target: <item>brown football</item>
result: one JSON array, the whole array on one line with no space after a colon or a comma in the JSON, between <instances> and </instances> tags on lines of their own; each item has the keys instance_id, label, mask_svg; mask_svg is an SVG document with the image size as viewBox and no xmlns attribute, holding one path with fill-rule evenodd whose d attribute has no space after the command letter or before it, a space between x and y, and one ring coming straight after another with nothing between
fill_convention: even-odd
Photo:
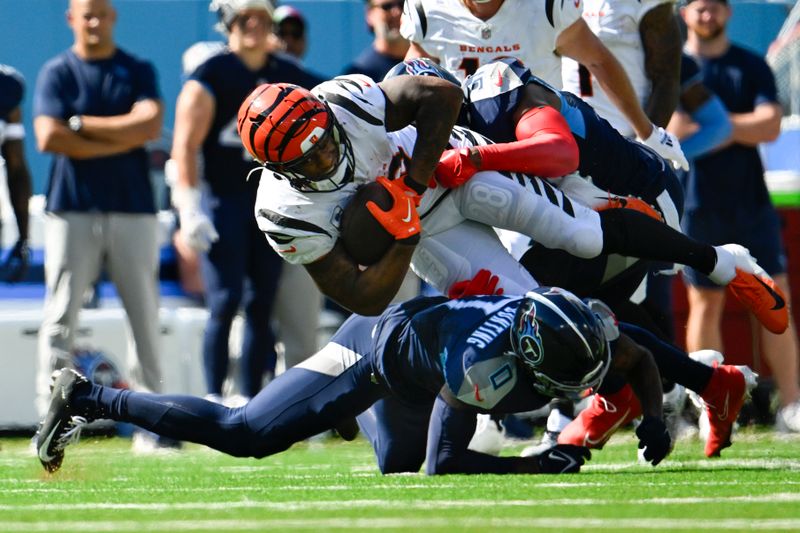
<instances>
[{"instance_id":1,"label":"brown football","mask_svg":"<svg viewBox=\"0 0 800 533\"><path fill-rule=\"evenodd\" d=\"M340 228L340 237L347 252L355 261L364 266L369 266L380 260L394 241L394 237L375 219L366 207L367 201L372 201L384 210L390 210L393 201L390 194L383 186L376 182L371 182L359 188L342 213Z\"/></svg>"}]
</instances>

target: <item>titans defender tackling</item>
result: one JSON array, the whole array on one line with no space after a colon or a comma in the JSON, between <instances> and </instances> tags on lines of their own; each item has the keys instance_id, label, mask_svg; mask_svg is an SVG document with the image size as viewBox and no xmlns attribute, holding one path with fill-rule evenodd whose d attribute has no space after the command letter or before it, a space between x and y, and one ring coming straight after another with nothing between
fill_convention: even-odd
<instances>
[{"instance_id":1,"label":"titans defender tackling","mask_svg":"<svg viewBox=\"0 0 800 533\"><path fill-rule=\"evenodd\" d=\"M56 374L48 413L36 438L39 459L49 472L61 467L65 447L76 439L84 422L101 418L130 422L166 437L199 443L234 456L262 458L288 449L292 444L334 426L339 421L357 415L381 398L394 397L407 406L433 405L432 425L416 429L427 441L427 473L550 473L577 472L590 454L584 446L562 445L534 457L495 457L466 449L475 426L475 412L504 413L535 409L556 396L574 398L587 389L599 386L608 372L617 373L635 385L647 417L637 433L648 457L657 463L668 452L669 438L660 422L661 402L658 371L649 352L619 333L614 320L602 307L593 309L565 290L541 287L521 297L484 296L452 301L437 297L418 298L389 308L379 317L351 316L319 353L276 378L245 406L233 409L196 397L142 393L96 385L70 369ZM395 418L378 419L381 429L393 438L409 440L419 435L398 434Z\"/></svg>"}]
</instances>

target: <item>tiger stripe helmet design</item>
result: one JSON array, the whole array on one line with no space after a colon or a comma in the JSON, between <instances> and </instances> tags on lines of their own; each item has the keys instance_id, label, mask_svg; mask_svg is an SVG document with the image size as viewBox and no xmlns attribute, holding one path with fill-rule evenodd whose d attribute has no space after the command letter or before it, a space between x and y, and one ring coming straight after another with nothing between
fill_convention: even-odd
<instances>
[{"instance_id":1,"label":"tiger stripe helmet design","mask_svg":"<svg viewBox=\"0 0 800 533\"><path fill-rule=\"evenodd\" d=\"M241 104L238 114L237 129L244 146L256 161L268 168L285 176L296 189L307 191L322 191L335 190L352 180L352 169L354 165L352 149L329 107L304 88L289 83L261 84ZM295 172L331 134L340 146L338 162L328 175L311 178Z\"/></svg>"}]
</instances>

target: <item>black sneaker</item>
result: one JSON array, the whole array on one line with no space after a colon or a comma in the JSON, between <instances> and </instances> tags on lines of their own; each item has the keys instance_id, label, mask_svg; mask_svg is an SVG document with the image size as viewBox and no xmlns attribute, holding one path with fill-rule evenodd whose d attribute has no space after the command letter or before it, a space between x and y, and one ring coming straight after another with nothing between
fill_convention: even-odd
<instances>
[{"instance_id":1,"label":"black sneaker","mask_svg":"<svg viewBox=\"0 0 800 533\"><path fill-rule=\"evenodd\" d=\"M60 468L64 455L64 447L78 441L83 425L91 421L85 417L77 415L70 401L76 388L89 385L89 381L82 375L71 369L56 370L53 375L51 399L47 414L38 429L36 442L37 454L44 468L49 472L54 472Z\"/></svg>"}]
</instances>

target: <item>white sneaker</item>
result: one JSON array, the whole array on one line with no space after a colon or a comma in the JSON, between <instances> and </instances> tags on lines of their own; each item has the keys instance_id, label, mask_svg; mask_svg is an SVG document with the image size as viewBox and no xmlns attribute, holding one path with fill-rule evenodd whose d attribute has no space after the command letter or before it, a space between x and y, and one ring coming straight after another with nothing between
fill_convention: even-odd
<instances>
[{"instance_id":1,"label":"white sneaker","mask_svg":"<svg viewBox=\"0 0 800 533\"><path fill-rule=\"evenodd\" d=\"M571 422L570 418L562 414L559 409L552 409L547 420L546 429L541 440L538 444L526 447L520 454L523 457L527 457L539 455L545 451L557 445L559 436L562 430Z\"/></svg>"},{"instance_id":2,"label":"white sneaker","mask_svg":"<svg viewBox=\"0 0 800 533\"><path fill-rule=\"evenodd\" d=\"M468 449L478 452L493 455L499 455L505 443L505 429L500 422L492 419L490 415L486 414L479 414L477 417L477 424L475 432L469 444Z\"/></svg>"},{"instance_id":3,"label":"white sneaker","mask_svg":"<svg viewBox=\"0 0 800 533\"><path fill-rule=\"evenodd\" d=\"M683 411L686 404L687 395L685 387L676 383L673 387L671 391L663 394L663 411L664 421L671 438L672 446L678 438L680 433Z\"/></svg>"},{"instance_id":4,"label":"white sneaker","mask_svg":"<svg viewBox=\"0 0 800 533\"><path fill-rule=\"evenodd\" d=\"M797 400L779 409L776 415L776 430L780 432L800 432L800 400Z\"/></svg>"}]
</instances>

